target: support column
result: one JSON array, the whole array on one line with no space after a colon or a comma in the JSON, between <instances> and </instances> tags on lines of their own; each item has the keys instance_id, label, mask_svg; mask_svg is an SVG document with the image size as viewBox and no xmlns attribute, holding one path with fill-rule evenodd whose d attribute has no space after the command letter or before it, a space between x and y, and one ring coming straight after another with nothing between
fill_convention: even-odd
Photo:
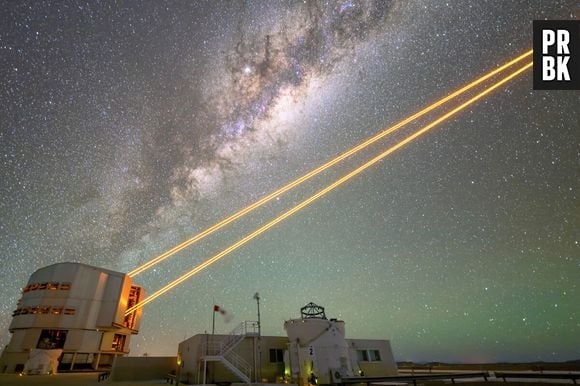
<instances>
[{"instance_id":1,"label":"support column","mask_svg":"<svg viewBox=\"0 0 580 386\"><path fill-rule=\"evenodd\" d=\"M77 352L74 352L73 355L70 367L71 372L72 371L76 360L77 354Z\"/></svg>"},{"instance_id":2,"label":"support column","mask_svg":"<svg viewBox=\"0 0 580 386\"><path fill-rule=\"evenodd\" d=\"M93 364L93 369L97 371L100 363L101 356L101 352L98 352L96 356L96 359Z\"/></svg>"}]
</instances>

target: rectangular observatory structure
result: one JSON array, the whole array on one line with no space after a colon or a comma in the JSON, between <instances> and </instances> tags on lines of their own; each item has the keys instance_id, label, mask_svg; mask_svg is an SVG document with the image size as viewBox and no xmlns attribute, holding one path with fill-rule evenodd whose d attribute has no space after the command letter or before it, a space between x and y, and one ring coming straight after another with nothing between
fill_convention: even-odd
<instances>
[{"instance_id":1,"label":"rectangular observatory structure","mask_svg":"<svg viewBox=\"0 0 580 386\"><path fill-rule=\"evenodd\" d=\"M107 368L111 365L115 356L128 354L131 335L138 333L141 314L141 310L125 317L125 310L144 297L142 288L132 284L131 278L125 274L79 263L60 263L41 268L32 274L27 284L22 290L22 298L18 301L9 329L12 335L0 358L0 372L22 372L32 350L62 350L58 365L59 369L73 370Z\"/></svg>"},{"instance_id":2,"label":"rectangular observatory structure","mask_svg":"<svg viewBox=\"0 0 580 386\"><path fill-rule=\"evenodd\" d=\"M259 321L243 321L228 335L196 335L180 343L178 347L178 360L177 377L180 382L203 384L217 384L221 382L268 383L291 383L303 386L341 384L344 378L389 376L398 374L397 366L388 340L374 339L345 339L345 322L337 319L326 319L325 308L311 303L301 308L301 318L285 321L284 326L288 337L264 336L259 334ZM366 382L361 378L361 384Z\"/></svg>"}]
</instances>

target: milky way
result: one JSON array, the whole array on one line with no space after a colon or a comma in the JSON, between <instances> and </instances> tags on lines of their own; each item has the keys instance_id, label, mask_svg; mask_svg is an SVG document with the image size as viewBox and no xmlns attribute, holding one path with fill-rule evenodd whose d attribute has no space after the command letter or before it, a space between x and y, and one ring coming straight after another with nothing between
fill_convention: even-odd
<instances>
[{"instance_id":1,"label":"milky way","mask_svg":"<svg viewBox=\"0 0 580 386\"><path fill-rule=\"evenodd\" d=\"M332 72L337 62L345 55L352 51L357 44L368 39L388 21L390 2L367 2L357 3L327 4L309 3L296 9L289 26L279 22L265 27L268 31L245 31L243 27L238 28L234 51L225 54L225 68L218 70L215 80L206 86L218 94L211 97L208 103L214 109L211 120L206 120L203 125L214 125L206 128L211 134L209 140L199 146L191 145L187 150L189 161L176 170L172 180L175 185L171 196L178 202L201 198L214 191L216 185L229 168L248 150L255 152L262 144L259 140L260 136L252 133L267 125L264 121L271 117L272 110L282 94L300 95L303 89L314 78L320 78ZM268 146L281 140L281 133L275 132L269 138ZM198 166L201 161L192 154L199 151L211 155Z\"/></svg>"},{"instance_id":2,"label":"milky way","mask_svg":"<svg viewBox=\"0 0 580 386\"><path fill-rule=\"evenodd\" d=\"M0 97L0 152L1 162L0 243L2 247L0 344L9 341L7 328L21 288L35 269L61 261L76 261L126 272L219 220L497 66L531 48L533 19L576 19L576 1L497 1L443 2L350 0L331 2L193 2L149 1L115 4L21 1L4 4L0 22L0 69L3 81ZM518 360L566 360L580 357L580 295L577 282L580 266L578 147L578 92L534 91L528 73L305 210L145 308L142 331L134 341L131 354L174 354L179 340L208 329L213 301L234 313L233 323L218 322L218 329L225 332L241 320L255 318L254 292L261 292L265 333L283 334L282 323L311 300L325 306L330 317L344 318L349 337L391 339L396 359L475 361ZM385 148L386 141L292 193L283 196L225 230L135 278L150 293Z\"/></svg>"}]
</instances>

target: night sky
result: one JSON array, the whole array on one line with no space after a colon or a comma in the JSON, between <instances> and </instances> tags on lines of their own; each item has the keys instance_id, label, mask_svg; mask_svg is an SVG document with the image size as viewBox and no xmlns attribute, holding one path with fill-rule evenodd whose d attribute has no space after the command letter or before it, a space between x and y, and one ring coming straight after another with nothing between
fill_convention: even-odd
<instances>
[{"instance_id":1,"label":"night sky","mask_svg":"<svg viewBox=\"0 0 580 386\"><path fill-rule=\"evenodd\" d=\"M577 19L578 1L360 1L318 2L226 1L60 2L36 1L2 1L0 16L0 277L0 347L9 342L8 326L22 287L36 269L58 262L74 261L126 272L490 70L532 48L533 19ZM254 292L260 292L263 333L284 336L283 320L299 317L299 308L311 301L326 307L327 316L346 320L347 337L390 339L397 360L481 362L498 361L570 360L580 358L580 91L532 91L532 75L529 71L380 163L144 308L141 332L133 339L131 355L175 355L178 341L211 328L212 303L219 304L235 317L230 323L217 318L217 331L224 334L242 320L257 318ZM387 139L141 275L133 279L151 293L397 141L397 136Z\"/></svg>"}]
</instances>

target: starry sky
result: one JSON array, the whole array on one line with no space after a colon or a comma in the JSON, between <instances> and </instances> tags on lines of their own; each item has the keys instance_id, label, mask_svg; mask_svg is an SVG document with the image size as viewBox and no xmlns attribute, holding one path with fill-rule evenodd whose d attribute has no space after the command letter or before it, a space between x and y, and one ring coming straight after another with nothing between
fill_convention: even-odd
<instances>
[{"instance_id":1,"label":"starry sky","mask_svg":"<svg viewBox=\"0 0 580 386\"><path fill-rule=\"evenodd\" d=\"M126 272L499 65L531 48L533 19L578 19L577 1L397 1L343 0L334 2L264 1L152 1L114 2L2 1L0 20L0 276L0 346L9 342L8 326L22 287L37 268L69 260ZM228 323L217 317L217 332L228 332L240 321L257 317L253 293L260 292L263 333L284 336L283 320L299 317L299 308L311 301L326 307L327 316L345 319L348 337L390 339L396 360L475 362L580 359L580 156L579 91L534 91L529 71L333 192L145 307L140 334L133 339L131 355L175 355L179 340L211 329L212 303L219 304L235 317ZM388 138L216 234L134 278L149 294L391 145L396 138Z\"/></svg>"}]
</instances>

